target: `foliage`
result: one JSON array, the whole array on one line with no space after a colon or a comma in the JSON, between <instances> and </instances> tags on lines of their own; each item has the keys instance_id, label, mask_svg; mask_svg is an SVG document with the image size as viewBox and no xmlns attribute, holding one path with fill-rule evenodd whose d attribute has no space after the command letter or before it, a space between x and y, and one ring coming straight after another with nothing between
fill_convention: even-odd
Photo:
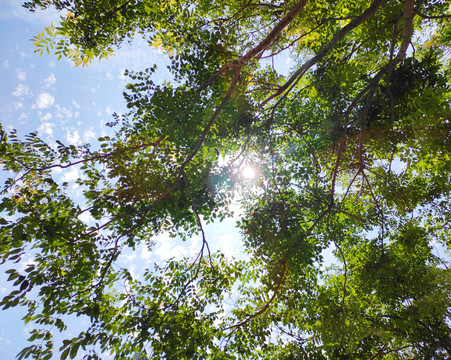
<instances>
[{"instance_id":1,"label":"foliage","mask_svg":"<svg viewBox=\"0 0 451 360\"><path fill-rule=\"evenodd\" d=\"M7 273L15 289L0 302L4 309L19 305L29 309L24 321L37 325L29 340L35 343L21 352L19 358L50 359L53 350L51 329L64 331L63 315L89 316L91 326L76 337L66 340L60 349L62 358L100 358L95 351L110 352L119 360L139 353L153 359L405 359L409 358L444 359L451 357L450 307L451 281L448 264L450 208L449 204L451 163L449 56L450 26L449 1L265 1L125 1L33 1L24 4L32 10L54 6L64 14L58 27L52 25L34 39L36 46L86 65L91 59L106 57L124 41L138 34L169 55L174 82L157 85L151 80L156 68L126 73L131 78L124 95L130 112L111 123L117 127L116 136L100 138L100 149L92 150L90 146L47 145L34 133L22 139L1 129L2 167L14 174L5 184L0 205L0 252L3 263L21 262L24 252L34 253L34 261L22 271L12 267ZM144 243L152 249L154 237L164 231L186 238L200 232L203 243L197 259L184 259L146 269L140 281L115 264L122 252ZM239 222L249 257L246 261L226 259L220 254L210 254L202 224L232 215L230 205L239 192L244 210ZM84 202L76 201L53 170L78 167L82 174L76 183L83 188ZM257 170L257 178L243 182L238 174L245 163ZM273 65L288 58L295 64L287 76ZM325 253L333 251L336 263L326 262ZM87 212L95 222L81 221ZM232 298L236 300L232 308L226 304ZM435 27L437 34L425 31Z\"/></svg>"}]
</instances>

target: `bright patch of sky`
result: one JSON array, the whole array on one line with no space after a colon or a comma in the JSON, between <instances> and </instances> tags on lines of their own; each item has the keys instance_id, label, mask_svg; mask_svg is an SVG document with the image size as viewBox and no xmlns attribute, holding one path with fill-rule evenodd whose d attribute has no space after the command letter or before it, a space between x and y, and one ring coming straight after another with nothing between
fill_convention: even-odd
<instances>
[{"instance_id":1,"label":"bright patch of sky","mask_svg":"<svg viewBox=\"0 0 451 360\"><path fill-rule=\"evenodd\" d=\"M45 55L41 57L34 53L35 48L30 40L36 33L52 22L57 23L59 15L54 11L38 11L33 14L21 7L21 1L13 0L1 0L0 5L0 32L3 36L0 45L0 117L2 125L7 131L16 129L21 139L30 132L37 131L40 137L52 145L57 139L67 144L81 144L86 141L96 146L97 138L113 131L104 124L112 121L112 112L120 114L126 112L125 101L121 95L128 80L123 74L125 69L140 71L157 63L160 72L153 81L157 83L169 78L166 66L170 63L161 53L149 47L142 41L134 41L132 45L124 44L114 57L106 61L94 62L86 68L76 67L69 60L56 61L56 57ZM151 252L144 245L123 255L123 262L133 267L135 275L139 277L138 270L157 262L161 262L171 257L193 256L201 249L202 241L198 235L185 242L164 234L154 239L156 244ZM29 337L28 330L21 319L24 315L23 309L15 308L0 311L0 359L5 360L13 360L18 352L24 347L30 345L25 341ZM235 219L227 219L221 223L214 223L204 226L212 252L220 249L228 256L243 257L240 235L235 227ZM80 174L78 167L63 171L56 169L52 173L63 181L69 181L71 194L77 196L81 196L81 188L74 182ZM1 266L0 271L0 298L11 292L11 285L7 281L3 271L11 267ZM71 332L81 331L79 322L71 324ZM93 220L88 213L84 213L80 218L88 223ZM1 184L9 174L0 171ZM56 349L61 338L56 336ZM18 269L26 264L17 264Z\"/></svg>"},{"instance_id":2,"label":"bright patch of sky","mask_svg":"<svg viewBox=\"0 0 451 360\"><path fill-rule=\"evenodd\" d=\"M46 92L42 92L37 96L36 103L36 107L39 109L44 109L48 108L53 105L55 100L54 96L53 96Z\"/></svg>"}]
</instances>

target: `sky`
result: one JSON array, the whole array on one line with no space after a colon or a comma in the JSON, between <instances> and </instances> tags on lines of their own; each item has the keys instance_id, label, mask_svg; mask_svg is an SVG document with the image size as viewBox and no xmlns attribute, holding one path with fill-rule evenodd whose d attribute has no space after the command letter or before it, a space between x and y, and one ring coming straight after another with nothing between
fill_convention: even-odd
<instances>
[{"instance_id":1,"label":"sky","mask_svg":"<svg viewBox=\"0 0 451 360\"><path fill-rule=\"evenodd\" d=\"M0 0L0 112L0 120L4 128L8 131L16 129L22 139L27 133L37 131L39 136L50 144L54 144L57 139L66 144L79 145L83 143L96 144L98 137L107 135L112 130L104 124L111 121L113 112L120 114L126 111L125 101L121 95L128 81L124 74L124 69L141 70L157 64L161 71L157 72L155 82L161 82L169 76L165 68L169 63L165 56L154 49L149 48L143 41L136 41L131 45L125 44L111 59L94 62L87 67L75 67L71 61L64 59L57 61L55 56L45 54L40 57L35 51L31 38L52 22L57 23L59 15L54 11L49 10L42 12L30 13L20 5L22 1L14 0ZM124 254L121 261L130 268L132 273L139 277L139 270L156 262L161 262L171 257L193 256L199 251L202 244L201 237L195 236L186 243L163 234L154 240L158 243L151 253L143 246ZM13 360L22 348L29 345L26 340L29 336L30 326L24 324L21 319L25 313L22 309L0 310L0 359L5 360ZM210 224L205 227L207 238L213 251L220 249L228 256L242 257L241 236L235 226L236 219L227 219L221 223ZM3 272L12 266L0 266L0 297L7 295L11 289ZM65 181L69 181L75 194L78 190L74 182L78 175L77 168L60 175ZM77 318L70 324L68 335L75 335L87 324L85 320ZM32 260L29 254L16 268L22 269ZM5 182L7 175L0 170L0 183ZM55 341L62 340L58 336Z\"/></svg>"}]
</instances>

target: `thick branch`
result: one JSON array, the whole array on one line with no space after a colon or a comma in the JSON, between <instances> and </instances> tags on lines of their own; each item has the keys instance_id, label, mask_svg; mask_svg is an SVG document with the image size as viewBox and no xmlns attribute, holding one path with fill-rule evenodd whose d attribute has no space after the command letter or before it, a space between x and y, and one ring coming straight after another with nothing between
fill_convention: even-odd
<instances>
[{"instance_id":1,"label":"thick branch","mask_svg":"<svg viewBox=\"0 0 451 360\"><path fill-rule=\"evenodd\" d=\"M277 37L278 37L285 27L287 27L298 14L302 11L306 4L307 4L308 0L301 0L292 7L292 8L275 26L263 40L238 60L232 61L226 64L214 75L204 83L202 87L206 87L207 86L216 80L222 75L226 73L228 69L235 68L240 68L254 57L262 52L268 48Z\"/></svg>"},{"instance_id":2,"label":"thick branch","mask_svg":"<svg viewBox=\"0 0 451 360\"><path fill-rule=\"evenodd\" d=\"M298 14L302 11L306 4L307 4L308 0L301 0L292 7L292 8L285 16L262 41L239 60L239 64L244 64L248 62L252 58L264 50L279 36L283 29L289 25Z\"/></svg>"},{"instance_id":3,"label":"thick branch","mask_svg":"<svg viewBox=\"0 0 451 360\"><path fill-rule=\"evenodd\" d=\"M395 58L391 60L384 66L380 70L373 78L368 86L360 92L348 107L345 114L346 120L344 127L345 133L341 139L336 162L332 179L331 196L333 197L335 189L335 185L342 153L343 153L346 140L346 130L348 125L350 113L354 109L365 94L369 93L367 99L365 106L360 116L360 122L364 121L377 85L383 76L388 73L399 63L404 59L413 34L414 1L415 0L406 0L404 4L404 18L403 39L398 52ZM363 168L361 162L359 167L361 171Z\"/></svg>"},{"instance_id":4,"label":"thick branch","mask_svg":"<svg viewBox=\"0 0 451 360\"><path fill-rule=\"evenodd\" d=\"M187 157L180 167L178 179L181 176L184 169L197 153L201 147L205 139L207 134L214 123L217 117L220 113L230 98L237 83L241 72L241 67L236 69L236 70L233 78L229 86L228 91L226 95L223 99L221 103L216 109L214 113L205 127L196 146Z\"/></svg>"},{"instance_id":5,"label":"thick branch","mask_svg":"<svg viewBox=\"0 0 451 360\"><path fill-rule=\"evenodd\" d=\"M260 104L262 106L281 94L289 88L293 83L298 81L311 67L323 59L337 44L347 34L354 29L373 17L377 10L388 0L375 0L367 10L361 15L357 17L344 27L337 32L329 43L315 56L303 64L290 78L278 91L270 96Z\"/></svg>"}]
</instances>

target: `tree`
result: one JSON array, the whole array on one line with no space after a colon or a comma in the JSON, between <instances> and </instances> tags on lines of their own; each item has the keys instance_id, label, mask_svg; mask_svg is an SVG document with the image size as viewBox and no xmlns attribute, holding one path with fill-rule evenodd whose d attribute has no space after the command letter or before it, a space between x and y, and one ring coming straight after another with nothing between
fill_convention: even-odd
<instances>
[{"instance_id":1,"label":"tree","mask_svg":"<svg viewBox=\"0 0 451 360\"><path fill-rule=\"evenodd\" d=\"M124 94L130 113L115 117L116 136L100 138L100 148L68 146L60 142L54 149L33 134L22 140L1 130L2 166L17 175L5 182L0 210L9 217L0 219L2 262L19 262L24 252L33 249L36 261L23 271L7 270L17 289L2 299L3 308L21 305L29 309L25 320L38 326L29 340L38 342L21 351L19 358L51 358L52 346L50 330L65 330L62 314L87 315L92 322L88 330L62 344L62 359L82 354L88 359L97 359L96 346L120 359L139 353L155 359L402 359L406 358L445 359L451 356L450 308L451 286L448 258L435 251L437 245L449 251L450 193L450 84L449 79L450 3L446 1L261 1L136 1L31 1L24 5L33 11L53 6L65 13L57 27L51 25L35 38L37 49L52 51L87 66L92 59L110 56L121 43L139 34L169 55L174 81L158 86L151 81L155 67L127 74L131 80ZM122 251L144 243L152 247L152 237L163 230L184 238L200 232L204 243L196 259L175 260L145 271L142 281L135 280L128 270L113 266ZM245 262L210 253L202 224L231 215L230 203L239 191L244 201L240 225L249 256ZM80 166L84 175L77 181L84 189L85 204L76 203L53 175L52 169ZM276 70L274 65L283 55L297 63L287 77ZM255 180L237 181L243 164L252 165L257 173ZM240 294L235 308L228 313L224 303L232 293ZM323 255L326 250L334 250L336 264L324 264ZM87 211L99 224L89 225L78 218ZM125 281L126 291L116 290Z\"/></svg>"}]
</instances>

